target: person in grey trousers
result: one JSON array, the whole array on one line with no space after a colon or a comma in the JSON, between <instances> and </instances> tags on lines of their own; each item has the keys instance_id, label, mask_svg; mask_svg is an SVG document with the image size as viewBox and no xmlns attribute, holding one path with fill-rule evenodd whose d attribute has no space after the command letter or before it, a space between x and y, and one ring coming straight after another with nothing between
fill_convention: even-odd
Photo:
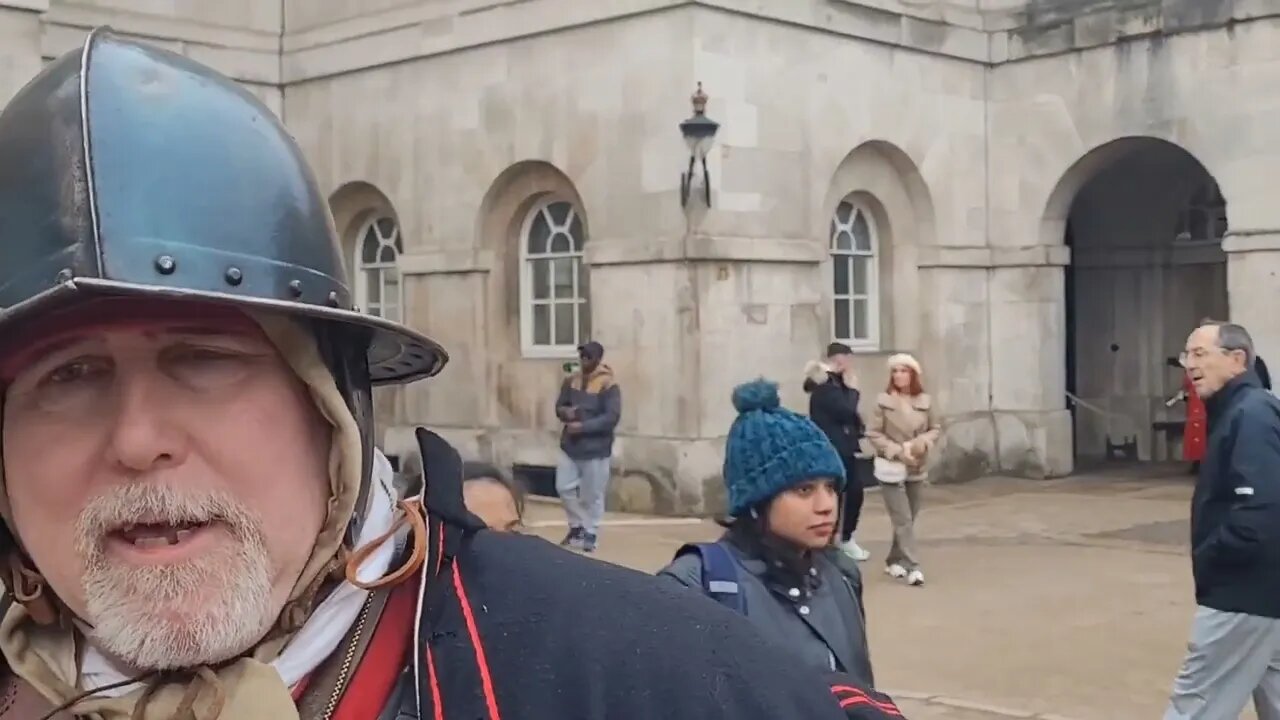
<instances>
[{"instance_id":1,"label":"person in grey trousers","mask_svg":"<svg viewBox=\"0 0 1280 720\"><path fill-rule=\"evenodd\" d=\"M1192 569L1197 603L1187 654L1176 680L1163 720L1236 720L1252 696L1259 720L1280 720L1280 399L1264 389L1255 369L1253 344L1248 331L1236 324L1208 321L1190 335L1180 358L1198 395L1205 399L1208 418L1208 439L1192 499L1191 520Z\"/></svg>"},{"instance_id":2,"label":"person in grey trousers","mask_svg":"<svg viewBox=\"0 0 1280 720\"><path fill-rule=\"evenodd\" d=\"M570 529L560 545L594 553L598 542L599 526L605 510L605 502L611 471L611 459L616 427L621 415L621 393L610 367L603 363L604 347L593 340L579 347L580 368L563 381L556 404L556 412L563 425L561 440L562 455L556 471L556 488L566 512Z\"/></svg>"}]
</instances>

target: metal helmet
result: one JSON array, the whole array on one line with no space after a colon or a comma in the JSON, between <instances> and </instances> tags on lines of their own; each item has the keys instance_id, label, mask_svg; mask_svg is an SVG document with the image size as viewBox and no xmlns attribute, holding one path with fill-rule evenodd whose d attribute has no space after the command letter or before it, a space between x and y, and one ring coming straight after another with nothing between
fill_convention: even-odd
<instances>
[{"instance_id":1,"label":"metal helmet","mask_svg":"<svg viewBox=\"0 0 1280 720\"><path fill-rule=\"evenodd\" d=\"M371 385L409 382L439 373L448 356L436 342L406 327L355 309L331 212L302 153L284 126L264 104L232 80L182 56L116 36L108 27L91 32L82 48L58 58L16 94L0 114L0 338L80 299L105 296L134 296L208 301L291 315L313 328L324 356L363 433L364 479L349 539L358 534L373 462Z\"/></svg>"}]
</instances>

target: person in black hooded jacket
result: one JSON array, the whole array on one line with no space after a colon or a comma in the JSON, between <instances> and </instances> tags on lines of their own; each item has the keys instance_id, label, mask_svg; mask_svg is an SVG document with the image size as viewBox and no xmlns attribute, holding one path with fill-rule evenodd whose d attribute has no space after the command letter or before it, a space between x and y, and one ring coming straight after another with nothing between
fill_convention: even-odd
<instances>
[{"instance_id":1,"label":"person in black hooded jacket","mask_svg":"<svg viewBox=\"0 0 1280 720\"><path fill-rule=\"evenodd\" d=\"M804 389L809 395L809 417L827 436L840 456L845 468L847 481L843 495L839 539L840 549L855 560L864 561L869 558L869 552L859 546L854 538L865 496L857 462L864 425L858 410L860 394L852 367L852 349L843 343L833 342L827 348L826 362L810 362L805 369Z\"/></svg>"}]
</instances>

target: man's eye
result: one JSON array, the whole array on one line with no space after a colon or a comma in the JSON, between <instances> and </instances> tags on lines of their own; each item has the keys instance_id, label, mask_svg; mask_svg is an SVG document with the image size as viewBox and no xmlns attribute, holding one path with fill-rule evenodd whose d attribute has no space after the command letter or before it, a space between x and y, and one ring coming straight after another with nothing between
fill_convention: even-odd
<instances>
[{"instance_id":1,"label":"man's eye","mask_svg":"<svg viewBox=\"0 0 1280 720\"><path fill-rule=\"evenodd\" d=\"M100 375L104 370L102 363L86 359L69 362L58 367L46 375L41 384L62 385L94 378Z\"/></svg>"},{"instance_id":2,"label":"man's eye","mask_svg":"<svg viewBox=\"0 0 1280 720\"><path fill-rule=\"evenodd\" d=\"M209 348L191 347L182 349L172 354L173 359L192 362L221 362L239 359L240 355L229 351Z\"/></svg>"}]
</instances>

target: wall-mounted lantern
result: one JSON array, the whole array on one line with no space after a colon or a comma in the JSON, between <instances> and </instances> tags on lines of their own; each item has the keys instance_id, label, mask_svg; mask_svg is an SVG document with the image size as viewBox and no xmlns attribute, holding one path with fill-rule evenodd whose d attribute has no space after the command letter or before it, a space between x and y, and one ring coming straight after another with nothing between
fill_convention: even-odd
<instances>
[{"instance_id":1,"label":"wall-mounted lantern","mask_svg":"<svg viewBox=\"0 0 1280 720\"><path fill-rule=\"evenodd\" d=\"M682 207L687 207L695 168L700 164L702 171L706 206L711 207L711 184L706 161L706 156L713 145L719 124L705 116L705 112L708 96L702 91L702 83L698 82L697 89L691 99L694 113L692 117L680 123L681 133L690 151L688 171L681 175L681 199Z\"/></svg>"}]
</instances>

